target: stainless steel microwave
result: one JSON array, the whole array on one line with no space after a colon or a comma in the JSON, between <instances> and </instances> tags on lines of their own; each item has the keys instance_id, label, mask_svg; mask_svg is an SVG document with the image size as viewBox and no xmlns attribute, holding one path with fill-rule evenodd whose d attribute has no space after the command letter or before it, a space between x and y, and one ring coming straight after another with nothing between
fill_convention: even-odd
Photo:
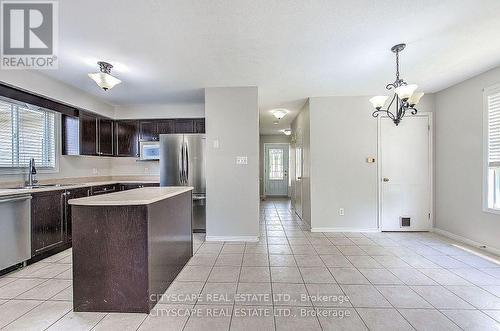
<instances>
[{"instance_id":1,"label":"stainless steel microwave","mask_svg":"<svg viewBox=\"0 0 500 331\"><path fill-rule=\"evenodd\" d=\"M160 145L158 141L143 141L145 142L140 142L140 159L143 160L159 160L160 156Z\"/></svg>"}]
</instances>

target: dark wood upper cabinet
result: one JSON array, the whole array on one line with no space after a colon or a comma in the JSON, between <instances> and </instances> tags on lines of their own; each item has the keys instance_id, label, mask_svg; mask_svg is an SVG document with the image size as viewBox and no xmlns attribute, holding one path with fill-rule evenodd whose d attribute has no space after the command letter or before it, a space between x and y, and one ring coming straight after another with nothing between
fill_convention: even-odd
<instances>
[{"instance_id":1,"label":"dark wood upper cabinet","mask_svg":"<svg viewBox=\"0 0 500 331\"><path fill-rule=\"evenodd\" d=\"M99 141L98 148L98 155L107 156L113 156L113 129L114 131L113 124L114 124L113 120L101 118L99 118L98 123L99 132L98 136Z\"/></svg>"},{"instance_id":2,"label":"dark wood upper cabinet","mask_svg":"<svg viewBox=\"0 0 500 331\"><path fill-rule=\"evenodd\" d=\"M199 119L195 119L194 122L194 127L195 133L205 133L205 119L203 118Z\"/></svg>"},{"instance_id":3,"label":"dark wood upper cabinet","mask_svg":"<svg viewBox=\"0 0 500 331\"><path fill-rule=\"evenodd\" d=\"M157 127L158 135L163 134L168 134L175 133L175 120L173 119L169 119L171 120L162 120L158 122L157 123Z\"/></svg>"},{"instance_id":4,"label":"dark wood upper cabinet","mask_svg":"<svg viewBox=\"0 0 500 331\"><path fill-rule=\"evenodd\" d=\"M80 155L97 155L97 136L98 124L97 117L91 114L81 112L79 116L80 143Z\"/></svg>"},{"instance_id":5,"label":"dark wood upper cabinet","mask_svg":"<svg viewBox=\"0 0 500 331\"><path fill-rule=\"evenodd\" d=\"M195 128L193 119L177 119L175 123L175 133L193 133L195 132L194 128Z\"/></svg>"},{"instance_id":6,"label":"dark wood upper cabinet","mask_svg":"<svg viewBox=\"0 0 500 331\"><path fill-rule=\"evenodd\" d=\"M142 141L149 141L158 140L157 123L153 121L140 121L139 124L139 139Z\"/></svg>"},{"instance_id":7,"label":"dark wood upper cabinet","mask_svg":"<svg viewBox=\"0 0 500 331\"><path fill-rule=\"evenodd\" d=\"M114 120L97 115L84 111L80 111L78 117L64 115L61 122L62 132L62 151L63 155L86 155L139 157L139 141L158 141L161 134L184 133L205 133L205 118L183 119L165 119L143 120Z\"/></svg>"},{"instance_id":8,"label":"dark wood upper cabinet","mask_svg":"<svg viewBox=\"0 0 500 331\"><path fill-rule=\"evenodd\" d=\"M171 120L141 120L139 123L139 137L140 141L159 141L159 134L168 134L176 132L175 125L175 120L173 119Z\"/></svg>"},{"instance_id":9,"label":"dark wood upper cabinet","mask_svg":"<svg viewBox=\"0 0 500 331\"><path fill-rule=\"evenodd\" d=\"M65 239L64 230L65 190L59 190L53 191L34 193L32 195L31 208L32 254L34 256L56 247L64 243Z\"/></svg>"},{"instance_id":10,"label":"dark wood upper cabinet","mask_svg":"<svg viewBox=\"0 0 500 331\"><path fill-rule=\"evenodd\" d=\"M120 121L115 121L115 156L126 156L135 157L139 156L138 149L139 128L138 121L132 120L124 120Z\"/></svg>"}]
</instances>

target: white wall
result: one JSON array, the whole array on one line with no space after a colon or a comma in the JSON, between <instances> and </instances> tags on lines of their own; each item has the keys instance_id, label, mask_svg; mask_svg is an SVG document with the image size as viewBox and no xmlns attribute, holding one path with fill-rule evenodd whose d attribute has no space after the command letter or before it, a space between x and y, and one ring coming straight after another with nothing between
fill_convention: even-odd
<instances>
[{"instance_id":1,"label":"white wall","mask_svg":"<svg viewBox=\"0 0 500 331\"><path fill-rule=\"evenodd\" d=\"M114 118L114 107L89 94L81 90L51 78L33 70L2 70L0 80L3 82L25 90L51 98L55 100L109 117Z\"/></svg>"},{"instance_id":2,"label":"white wall","mask_svg":"<svg viewBox=\"0 0 500 331\"><path fill-rule=\"evenodd\" d=\"M207 182L207 240L229 240L233 239L248 240L256 240L259 233L259 126L258 103L258 87L232 87L230 88L206 88L205 93L205 106L207 141L206 170ZM236 156L248 156L248 165L236 165ZM219 148L214 148L214 141L219 142Z\"/></svg>"},{"instance_id":3,"label":"white wall","mask_svg":"<svg viewBox=\"0 0 500 331\"><path fill-rule=\"evenodd\" d=\"M366 163L366 157L375 157L378 163L377 152L377 120L371 116L373 110L367 96L358 96L354 97L318 97L310 98L311 171L311 229L321 231L348 231L377 230L377 163ZM418 107L420 111L433 111L433 95L427 95ZM338 208L344 208L345 216L338 216Z\"/></svg>"},{"instance_id":4,"label":"white wall","mask_svg":"<svg viewBox=\"0 0 500 331\"><path fill-rule=\"evenodd\" d=\"M17 70L2 70L1 82L3 82L62 102L110 117L114 117L114 107L80 90L43 75L35 71ZM109 176L112 172L112 158L93 157L83 156L61 156L59 162L59 172L39 173L38 178L43 180L72 177ZM10 175L0 174L0 182L17 182L25 180L26 174L16 174ZM60 154L61 148L61 143L60 134L56 134L57 138L58 153ZM60 130L60 122L58 121L57 129ZM93 172L96 168L97 173Z\"/></svg>"},{"instance_id":5,"label":"white wall","mask_svg":"<svg viewBox=\"0 0 500 331\"><path fill-rule=\"evenodd\" d=\"M308 100L304 105L297 116L291 124L292 134L295 138L295 143L292 143L292 156L293 164L295 164L295 147L299 144L302 148L302 174L300 182L295 180L295 169L291 172L292 178L292 183L293 191L297 190L299 184L301 190L302 220L311 225L311 210L312 206L311 193L311 157L310 124L310 104ZM293 199L295 198L292 194ZM294 207L295 205L295 199L294 202Z\"/></svg>"},{"instance_id":6,"label":"white wall","mask_svg":"<svg viewBox=\"0 0 500 331\"><path fill-rule=\"evenodd\" d=\"M205 117L204 103L177 103L175 104L159 104L137 105L115 106L114 118L118 119L142 119L165 118L200 118Z\"/></svg>"},{"instance_id":7,"label":"white wall","mask_svg":"<svg viewBox=\"0 0 500 331\"><path fill-rule=\"evenodd\" d=\"M436 93L435 140L435 160L436 168L435 185L436 189L435 202L436 217L435 224L436 228L500 250L500 215L482 212L483 140L483 88L500 83L500 66L494 69Z\"/></svg>"},{"instance_id":8,"label":"white wall","mask_svg":"<svg viewBox=\"0 0 500 331\"><path fill-rule=\"evenodd\" d=\"M259 161L259 169L260 195L263 196L264 194L264 187L265 181L264 177L265 173L265 159L264 144L269 143L290 143L290 137L283 134L278 135L260 135Z\"/></svg>"}]
</instances>

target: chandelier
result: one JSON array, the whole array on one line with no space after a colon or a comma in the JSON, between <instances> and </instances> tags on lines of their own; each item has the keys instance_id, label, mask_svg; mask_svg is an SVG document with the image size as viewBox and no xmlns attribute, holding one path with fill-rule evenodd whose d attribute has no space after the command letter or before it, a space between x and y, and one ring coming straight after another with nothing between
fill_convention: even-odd
<instances>
[{"instance_id":1,"label":"chandelier","mask_svg":"<svg viewBox=\"0 0 500 331\"><path fill-rule=\"evenodd\" d=\"M424 94L423 92L415 92L418 86L414 84L407 84L399 75L399 53L404 50L407 44L399 44L392 47L391 50L396 56L396 78L394 82L386 85L386 89L389 90L394 89L394 94L386 109L383 108L390 96L375 96L369 100L376 110L371 115L376 118L382 113L386 115L398 126L408 110L412 115L416 115L417 111L416 106ZM392 106L394 108L394 112L390 110Z\"/></svg>"}]
</instances>

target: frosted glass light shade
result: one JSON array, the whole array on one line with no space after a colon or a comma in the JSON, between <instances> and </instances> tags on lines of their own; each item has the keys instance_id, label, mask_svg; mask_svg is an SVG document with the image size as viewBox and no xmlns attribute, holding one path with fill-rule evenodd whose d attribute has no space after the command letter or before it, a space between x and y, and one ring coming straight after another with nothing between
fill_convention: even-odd
<instances>
[{"instance_id":1,"label":"frosted glass light shade","mask_svg":"<svg viewBox=\"0 0 500 331\"><path fill-rule=\"evenodd\" d=\"M292 132L290 129L283 129L285 130L281 130L286 136L290 136Z\"/></svg>"},{"instance_id":2,"label":"frosted glass light shade","mask_svg":"<svg viewBox=\"0 0 500 331\"><path fill-rule=\"evenodd\" d=\"M409 85L403 85L395 89L395 92L401 100L406 100L410 98L418 87L416 84L411 84Z\"/></svg>"},{"instance_id":3,"label":"frosted glass light shade","mask_svg":"<svg viewBox=\"0 0 500 331\"><path fill-rule=\"evenodd\" d=\"M121 83L121 80L120 80L113 76L107 73L101 72L97 73L88 74L88 75L98 86L105 90L108 90Z\"/></svg>"},{"instance_id":4,"label":"frosted glass light shade","mask_svg":"<svg viewBox=\"0 0 500 331\"><path fill-rule=\"evenodd\" d=\"M275 118L279 120L285 117L288 113L289 112L285 109L273 109L275 110L271 110L271 112Z\"/></svg>"},{"instance_id":5,"label":"frosted glass light shade","mask_svg":"<svg viewBox=\"0 0 500 331\"><path fill-rule=\"evenodd\" d=\"M368 100L373 106L374 108L379 109L383 107L389 97L387 96L375 96Z\"/></svg>"},{"instance_id":6,"label":"frosted glass light shade","mask_svg":"<svg viewBox=\"0 0 500 331\"><path fill-rule=\"evenodd\" d=\"M424 94L423 92L416 92L412 94L412 95L408 100L408 102L410 106L414 106L417 105Z\"/></svg>"}]
</instances>

